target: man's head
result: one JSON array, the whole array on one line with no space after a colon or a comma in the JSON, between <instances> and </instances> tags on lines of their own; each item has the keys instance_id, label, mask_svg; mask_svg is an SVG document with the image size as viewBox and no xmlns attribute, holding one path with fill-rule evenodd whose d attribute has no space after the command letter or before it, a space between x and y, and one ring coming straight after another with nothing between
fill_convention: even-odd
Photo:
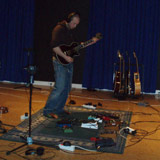
<instances>
[{"instance_id":1,"label":"man's head","mask_svg":"<svg viewBox=\"0 0 160 160\"><path fill-rule=\"evenodd\" d=\"M77 27L76 26L80 23L80 17L79 13L73 12L71 13L70 13L67 19L67 27L68 25L69 29L73 29Z\"/></svg>"}]
</instances>

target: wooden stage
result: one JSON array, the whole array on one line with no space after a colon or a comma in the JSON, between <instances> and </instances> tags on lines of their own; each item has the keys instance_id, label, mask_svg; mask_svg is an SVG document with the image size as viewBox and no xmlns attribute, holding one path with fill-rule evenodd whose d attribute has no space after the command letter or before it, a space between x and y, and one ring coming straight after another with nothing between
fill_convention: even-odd
<instances>
[{"instance_id":1,"label":"wooden stage","mask_svg":"<svg viewBox=\"0 0 160 160\"><path fill-rule=\"evenodd\" d=\"M73 88L67 101L67 105L70 100L74 100L77 104L69 104L75 106L80 106L86 103L91 103L97 105L97 108L116 110L131 111L133 112L130 127L137 130L139 136L128 135L125 149L123 154L101 153L97 152L93 152L76 149L75 152L67 153L63 151L48 147L44 147L45 149L45 154L41 157L37 156L37 154L30 156L25 156L25 152L29 147L36 148L40 146L34 145L26 146L9 155L6 155L6 152L15 148L23 144L22 143L0 140L0 159L15 160L31 159L35 159L66 160L72 159L75 160L83 160L85 157L85 160L139 160L160 160L160 150L159 152L160 144L160 99L157 99L155 95L145 95L135 98L128 97L124 100L119 100L113 97L113 92L99 91L90 91L83 89L77 89ZM0 82L0 106L4 106L8 108L9 112L1 115L0 116L1 123L6 125L1 125L8 130L12 128L10 125L16 126L22 122L20 118L25 112L29 112L29 89L24 87L15 89L15 87L19 87L21 85L4 83ZM32 114L36 113L39 110L44 107L45 103L50 92L51 88L47 87L37 86L35 87L41 87L41 90L37 89L33 89L32 104Z\"/></svg>"}]
</instances>

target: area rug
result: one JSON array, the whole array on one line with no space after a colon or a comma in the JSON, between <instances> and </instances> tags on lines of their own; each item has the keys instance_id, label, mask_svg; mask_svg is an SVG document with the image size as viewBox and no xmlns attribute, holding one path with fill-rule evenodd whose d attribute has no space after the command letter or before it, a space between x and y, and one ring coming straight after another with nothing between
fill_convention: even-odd
<instances>
[{"instance_id":1,"label":"area rug","mask_svg":"<svg viewBox=\"0 0 160 160\"><path fill-rule=\"evenodd\" d=\"M124 111L113 110L95 109L90 109L84 108L80 106L67 106L67 110L71 111L71 115L63 117L59 119L52 119L44 117L41 109L36 113L32 115L31 138L32 136L33 143L48 146L55 147L64 142L65 141L69 141L71 144L83 149L92 150L100 152L115 153L122 154L124 151L126 140L127 134L123 132L119 133L122 128L129 126L132 114L132 112ZM6 133L0 137L0 139L19 142L25 142L23 138L28 137L29 127L29 121L30 120L26 119L16 127L10 130ZM87 126L90 125L90 127Z\"/></svg>"}]
</instances>

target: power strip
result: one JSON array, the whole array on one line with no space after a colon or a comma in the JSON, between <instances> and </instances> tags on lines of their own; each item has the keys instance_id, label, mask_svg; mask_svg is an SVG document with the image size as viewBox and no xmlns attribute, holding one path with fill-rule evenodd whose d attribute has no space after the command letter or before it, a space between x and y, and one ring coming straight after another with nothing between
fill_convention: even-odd
<instances>
[{"instance_id":1,"label":"power strip","mask_svg":"<svg viewBox=\"0 0 160 160\"><path fill-rule=\"evenodd\" d=\"M71 145L72 146L65 146L62 144L60 144L58 145L60 149L68 151L70 151L74 152L75 150L75 146Z\"/></svg>"},{"instance_id":2,"label":"power strip","mask_svg":"<svg viewBox=\"0 0 160 160\"><path fill-rule=\"evenodd\" d=\"M92 105L84 105L86 104L82 105L82 107L89 109L95 109L97 108Z\"/></svg>"}]
</instances>

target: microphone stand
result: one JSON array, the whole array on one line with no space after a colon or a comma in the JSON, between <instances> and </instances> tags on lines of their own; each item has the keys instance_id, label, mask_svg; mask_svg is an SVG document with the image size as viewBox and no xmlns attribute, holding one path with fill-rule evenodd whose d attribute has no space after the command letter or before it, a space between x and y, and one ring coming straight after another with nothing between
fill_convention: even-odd
<instances>
[{"instance_id":1,"label":"microphone stand","mask_svg":"<svg viewBox=\"0 0 160 160\"><path fill-rule=\"evenodd\" d=\"M33 77L36 71L36 67L34 66L29 66L28 69L27 69L30 75L30 80L29 84L30 90L30 94L29 109L29 134L27 138L27 139L23 137L19 137L21 138L27 141L26 142L26 143L12 150L7 152L6 155L11 155L9 154L27 145L31 145L33 143L31 135L31 126L32 120L31 118L32 114L31 116L32 101L32 92L34 77Z\"/></svg>"},{"instance_id":2,"label":"microphone stand","mask_svg":"<svg viewBox=\"0 0 160 160\"><path fill-rule=\"evenodd\" d=\"M27 67L25 67L22 69L29 70L27 69L31 66L30 63L30 52L34 51L33 50L32 48L26 48L23 50L27 52L27 58L28 56L27 61ZM27 88L31 85L27 82L28 83L24 86L19 86L14 88L14 89L23 88L23 87ZM37 89L41 90L41 88L38 88L33 86L31 87ZM27 81L28 81L28 80L27 79Z\"/></svg>"}]
</instances>

